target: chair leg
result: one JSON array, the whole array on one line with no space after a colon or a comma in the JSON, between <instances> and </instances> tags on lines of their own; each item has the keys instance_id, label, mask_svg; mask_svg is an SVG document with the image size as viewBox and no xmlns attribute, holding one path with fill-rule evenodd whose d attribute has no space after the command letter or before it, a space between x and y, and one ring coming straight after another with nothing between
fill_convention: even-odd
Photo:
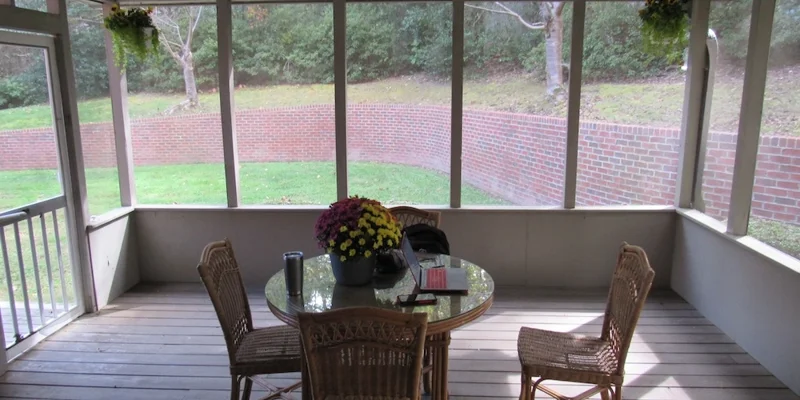
<instances>
[{"instance_id":1,"label":"chair leg","mask_svg":"<svg viewBox=\"0 0 800 400\"><path fill-rule=\"evenodd\" d=\"M243 400L249 400L250 398L251 393L253 384L253 382L250 378L246 377L244 379L245 382L242 397Z\"/></svg>"},{"instance_id":2,"label":"chair leg","mask_svg":"<svg viewBox=\"0 0 800 400\"><path fill-rule=\"evenodd\" d=\"M614 396L614 400L622 400L622 385L618 384L619 385L615 385Z\"/></svg>"},{"instance_id":3,"label":"chair leg","mask_svg":"<svg viewBox=\"0 0 800 400\"><path fill-rule=\"evenodd\" d=\"M430 394L432 386L431 383L431 378L432 374L430 369L428 372L423 373L422 377L423 389L425 394ZM423 366L426 367L431 365L431 348L426 346L424 351L423 362Z\"/></svg>"},{"instance_id":4,"label":"chair leg","mask_svg":"<svg viewBox=\"0 0 800 400\"><path fill-rule=\"evenodd\" d=\"M611 400L610 394L608 389L602 389L604 390L600 393L601 397L602 400Z\"/></svg>"},{"instance_id":5,"label":"chair leg","mask_svg":"<svg viewBox=\"0 0 800 400\"><path fill-rule=\"evenodd\" d=\"M533 383L531 390L529 391L529 395L528 399L531 400L535 399L535 395L536 391L540 384L544 379L543 377L540 377L537 381Z\"/></svg>"},{"instance_id":6,"label":"chair leg","mask_svg":"<svg viewBox=\"0 0 800 400\"><path fill-rule=\"evenodd\" d=\"M240 399L239 395L240 389L240 381L238 378L238 376L232 375L231 378L232 379L231 384L231 395L230 399L233 400L238 400Z\"/></svg>"},{"instance_id":7,"label":"chair leg","mask_svg":"<svg viewBox=\"0 0 800 400\"><path fill-rule=\"evenodd\" d=\"M531 394L531 377L527 375L524 371L521 375L521 379L522 383L520 393L520 400L528 400L532 399Z\"/></svg>"}]
</instances>

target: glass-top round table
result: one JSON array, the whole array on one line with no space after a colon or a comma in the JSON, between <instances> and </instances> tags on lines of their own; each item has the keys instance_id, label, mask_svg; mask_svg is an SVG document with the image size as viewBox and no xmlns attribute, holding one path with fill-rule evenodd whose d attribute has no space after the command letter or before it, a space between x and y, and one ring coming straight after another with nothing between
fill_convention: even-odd
<instances>
[{"instance_id":1,"label":"glass-top round table","mask_svg":"<svg viewBox=\"0 0 800 400\"><path fill-rule=\"evenodd\" d=\"M437 294L437 304L433 305L404 307L394 304L398 295L411 294L415 289L415 281L407 268L394 273L376 274L371 284L359 287L337 285L331 270L329 255L324 255L304 260L303 293L299 296L287 296L283 270L271 276L264 290L269 308L276 317L291 326L297 327L297 312L318 312L347 307L375 307L391 309L402 312L423 312L428 314L425 372L423 380L426 392L430 392L432 399L446 399L448 395L447 387L448 353L450 331L466 324L481 316L493 304L494 282L489 273L471 262L450 256L437 255L439 262L449 268L461 268L466 271L469 287L467 294ZM307 400L306 393L310 394L310 389L305 386L308 380L303 373L303 398Z\"/></svg>"}]
</instances>

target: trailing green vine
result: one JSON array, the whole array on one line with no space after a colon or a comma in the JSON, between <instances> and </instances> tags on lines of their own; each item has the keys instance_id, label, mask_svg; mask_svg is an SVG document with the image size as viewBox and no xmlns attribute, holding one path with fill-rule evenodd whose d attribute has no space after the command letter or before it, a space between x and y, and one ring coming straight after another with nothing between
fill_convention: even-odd
<instances>
[{"instance_id":1,"label":"trailing green vine","mask_svg":"<svg viewBox=\"0 0 800 400\"><path fill-rule=\"evenodd\" d=\"M642 33L644 48L647 52L655 55L673 57L682 53L688 42L687 37L689 26L689 13L691 5L691 0L646 0L644 8L638 11L642 22Z\"/></svg>"},{"instance_id":2,"label":"trailing green vine","mask_svg":"<svg viewBox=\"0 0 800 400\"><path fill-rule=\"evenodd\" d=\"M125 11L115 4L112 8L112 13L104 19L104 26L111 32L114 51L115 64L124 72L126 66L128 53L134 56L143 61L149 55L156 55L159 49L159 39L158 30L154 25L150 15L154 12L152 6L146 9L138 8L131 8Z\"/></svg>"}]
</instances>

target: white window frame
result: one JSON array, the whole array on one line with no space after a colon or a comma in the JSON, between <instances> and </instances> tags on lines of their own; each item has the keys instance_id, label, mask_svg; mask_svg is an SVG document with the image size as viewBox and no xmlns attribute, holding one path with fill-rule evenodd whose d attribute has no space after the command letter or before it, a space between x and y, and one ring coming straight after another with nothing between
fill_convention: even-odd
<instances>
[{"instance_id":1,"label":"white window frame","mask_svg":"<svg viewBox=\"0 0 800 400\"><path fill-rule=\"evenodd\" d=\"M776 0L753 0L744 93L742 103L728 224L726 233L740 237L746 234L750 211L766 76L766 67ZM690 29L688 63L681 128L679 169L674 208L685 211L697 207L702 210L702 203L696 201L702 194L698 187L697 177L702 174L703 162L700 139L708 118L703 115L704 62L699 62L695 68L693 60L705 60L708 36L708 22L712 0L694 0L692 7L693 24ZM567 116L567 137L563 209L576 209L578 156L584 29L586 2L607 0L573 0L573 22L571 36L571 77L569 85ZM313 0L308 2L332 4L334 13L335 138L337 199L349 197L348 187L347 148L346 10L349 3L367 2L372 0ZM463 24L465 0L450 0L453 7L453 50L452 77L450 194L449 209L461 208L462 178L463 70L464 28ZM218 26L221 106L228 201L228 207L239 207L239 182L237 170L236 137L233 116L235 108L230 87L232 67L230 55L232 17L230 12L218 12L217 21ZM216 3L199 1L192 4L217 4L218 10L226 11L233 4L254 4L243 0L222 0ZM130 186L124 193L131 193L131 204L135 203L132 173L125 180ZM652 209L653 206L609 206L600 208ZM293 4L289 0L261 1L261 3ZM515 207L490 207L492 208L539 209L543 207ZM183 5L187 3L171 2L162 5ZM129 165L133 165L129 151L127 156ZM490 208L474 206L469 208Z\"/></svg>"}]
</instances>

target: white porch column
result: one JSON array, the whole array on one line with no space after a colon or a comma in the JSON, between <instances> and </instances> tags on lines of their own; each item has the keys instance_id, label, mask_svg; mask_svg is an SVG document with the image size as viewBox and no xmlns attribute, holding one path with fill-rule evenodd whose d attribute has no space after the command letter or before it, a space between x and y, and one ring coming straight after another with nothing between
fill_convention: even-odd
<instances>
[{"instance_id":1,"label":"white porch column","mask_svg":"<svg viewBox=\"0 0 800 400\"><path fill-rule=\"evenodd\" d=\"M688 72L686 76L681 128L680 146L681 150L678 168L678 183L675 202L677 207L686 208L692 207L692 202L698 147L698 136L701 129L703 100L706 51L710 10L710 0L694 0L692 4L692 12L688 58Z\"/></svg>"},{"instance_id":2,"label":"white porch column","mask_svg":"<svg viewBox=\"0 0 800 400\"><path fill-rule=\"evenodd\" d=\"M461 208L463 133L463 64L464 42L464 14L465 4L463 0L457 0L452 3L452 24L452 42L451 117L451 150L450 181L450 208Z\"/></svg>"},{"instance_id":3,"label":"white porch column","mask_svg":"<svg viewBox=\"0 0 800 400\"><path fill-rule=\"evenodd\" d=\"M577 175L579 140L582 70L586 6L585 0L574 0L573 5L573 18L571 38L571 49L569 71L568 105L567 118L567 130L565 168L564 201L563 205L565 209L574 209L576 204Z\"/></svg>"},{"instance_id":4,"label":"white porch column","mask_svg":"<svg viewBox=\"0 0 800 400\"><path fill-rule=\"evenodd\" d=\"M63 111L62 119L65 132L65 139L62 154L66 154L66 158L62 158L65 191L71 216L67 221L74 240L73 247L76 251L72 256L72 264L80 267L81 275L77 287L78 291L83 297L83 307L89 313L97 310L96 297L94 291L92 268L89 255L88 240L86 229L88 218L85 174L78 117L76 88L66 9L66 0L48 0L48 12L59 12L57 29L59 32L55 37L54 43L56 71L51 71L59 83L60 98L53 100L62 105Z\"/></svg>"},{"instance_id":5,"label":"white porch column","mask_svg":"<svg viewBox=\"0 0 800 400\"><path fill-rule=\"evenodd\" d=\"M759 141L769 53L776 0L758 0L753 2L751 21L739 124L727 232L734 235L746 235L748 228Z\"/></svg>"},{"instance_id":6,"label":"white porch column","mask_svg":"<svg viewBox=\"0 0 800 400\"><path fill-rule=\"evenodd\" d=\"M111 101L117 163L120 193L120 205L126 207L135 206L136 198L131 132L128 109L127 82L126 76L114 62L114 53L111 35L108 30L104 30L105 50L109 82L109 90ZM111 4L103 4L103 16L111 14Z\"/></svg>"},{"instance_id":7,"label":"white porch column","mask_svg":"<svg viewBox=\"0 0 800 400\"><path fill-rule=\"evenodd\" d=\"M217 0L216 4L217 10L218 58L218 73L223 145L228 207L239 207L240 203L239 180L239 170L238 153L235 124L234 89L232 46L232 6L230 0Z\"/></svg>"},{"instance_id":8,"label":"white porch column","mask_svg":"<svg viewBox=\"0 0 800 400\"><path fill-rule=\"evenodd\" d=\"M347 79L347 70L346 65L347 59L346 36L346 0L333 0L334 48L334 61L335 109L335 137L337 196L338 200L348 198L347 151L347 124L346 120L347 112L347 97L346 93Z\"/></svg>"},{"instance_id":9,"label":"white porch column","mask_svg":"<svg viewBox=\"0 0 800 400\"><path fill-rule=\"evenodd\" d=\"M5 347L5 329L0 329L0 343L3 343L2 351L0 351L0 376L4 374L7 370L8 364L8 353ZM0 315L0 326L2 326L3 320L2 315Z\"/></svg>"}]
</instances>

